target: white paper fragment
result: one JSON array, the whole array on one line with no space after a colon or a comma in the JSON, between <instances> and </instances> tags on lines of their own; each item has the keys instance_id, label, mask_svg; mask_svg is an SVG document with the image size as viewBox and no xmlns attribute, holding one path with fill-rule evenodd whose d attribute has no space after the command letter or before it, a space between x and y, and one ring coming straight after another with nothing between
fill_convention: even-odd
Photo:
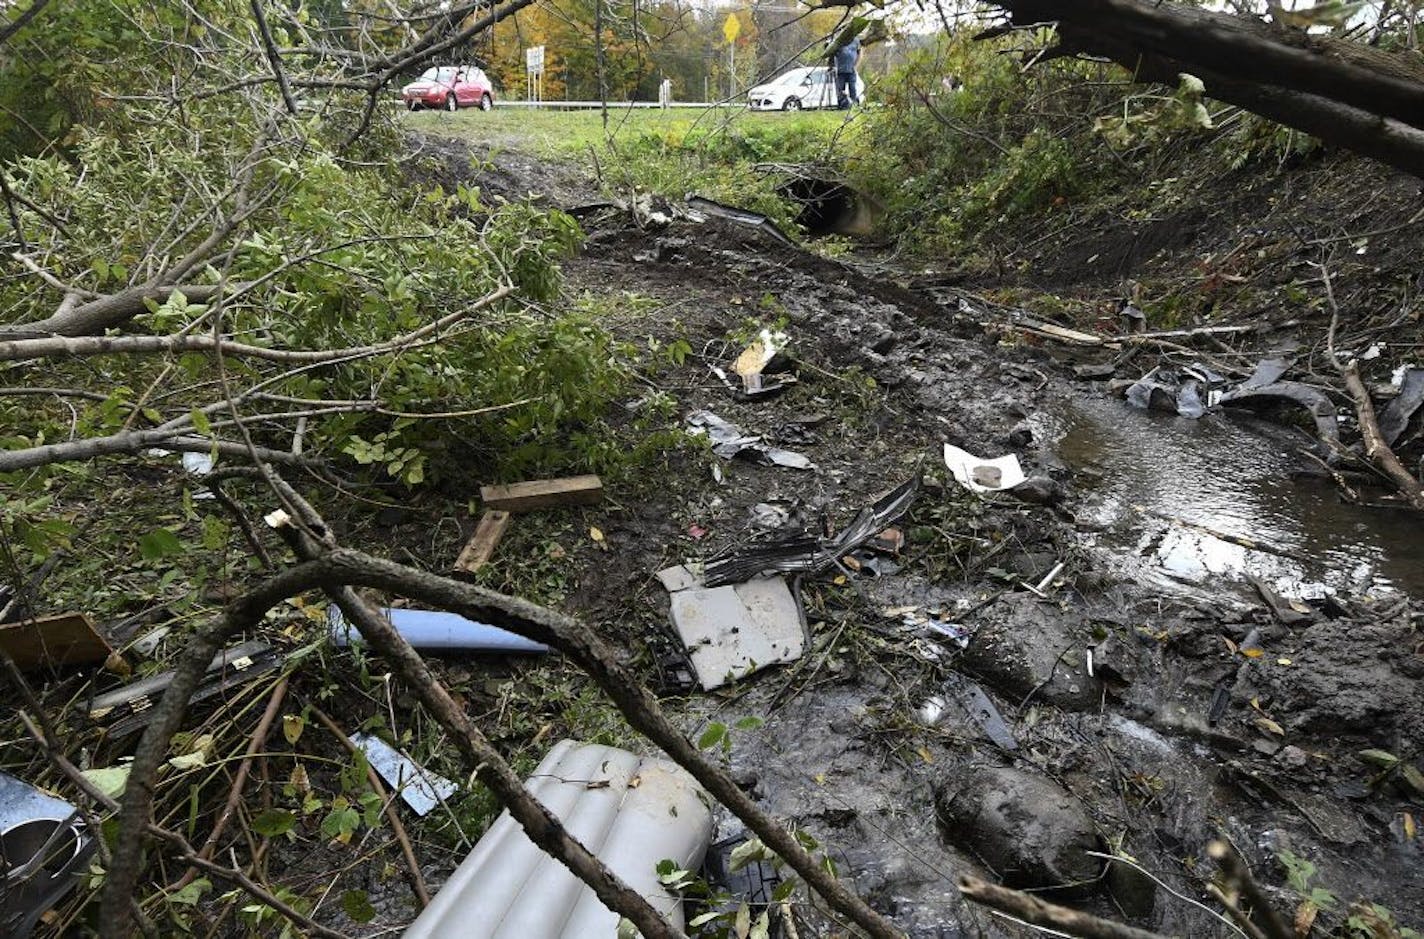
<instances>
[{"instance_id":1,"label":"white paper fragment","mask_svg":"<svg viewBox=\"0 0 1424 939\"><path fill-rule=\"evenodd\" d=\"M393 787L410 808L421 816L426 815L442 801L451 797L459 789L455 783L420 766L376 736L366 733L358 733L350 736L350 741L365 754L370 764L387 784Z\"/></svg>"},{"instance_id":2,"label":"white paper fragment","mask_svg":"<svg viewBox=\"0 0 1424 939\"><path fill-rule=\"evenodd\" d=\"M1010 489L1022 483L1026 478L1016 455L1010 454L992 459L984 459L946 443L944 447L944 459L947 466L960 484L975 492L990 492Z\"/></svg>"}]
</instances>

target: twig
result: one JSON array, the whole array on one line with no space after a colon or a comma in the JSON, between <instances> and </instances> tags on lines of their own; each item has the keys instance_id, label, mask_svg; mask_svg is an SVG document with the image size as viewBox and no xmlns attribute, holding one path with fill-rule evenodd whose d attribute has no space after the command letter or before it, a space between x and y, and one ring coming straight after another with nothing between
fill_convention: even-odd
<instances>
[{"instance_id":1,"label":"twig","mask_svg":"<svg viewBox=\"0 0 1424 939\"><path fill-rule=\"evenodd\" d=\"M1294 932L1281 916L1252 875L1249 868L1237 852L1225 840L1215 840L1208 845L1207 855L1218 863L1222 871L1224 882L1232 891L1245 899L1250 905L1265 939L1295 939Z\"/></svg>"},{"instance_id":2,"label":"twig","mask_svg":"<svg viewBox=\"0 0 1424 939\"><path fill-rule=\"evenodd\" d=\"M221 866L199 856L190 843L180 834L149 822L144 825L147 832L175 847L180 859L220 879L233 883L301 928L323 939L349 939L344 934L320 925L253 881L242 871ZM96 787L65 757L57 749L25 711L17 715L53 765L90 799L110 811L122 811L119 803ZM121 906L126 918L132 912L126 896Z\"/></svg>"},{"instance_id":3,"label":"twig","mask_svg":"<svg viewBox=\"0 0 1424 939\"><path fill-rule=\"evenodd\" d=\"M1048 903L1030 894L992 884L971 875L960 875L957 885L962 895L971 901L1011 915L1031 924L1060 930L1085 939L1165 939L1162 935L1100 918L1080 911Z\"/></svg>"},{"instance_id":4,"label":"twig","mask_svg":"<svg viewBox=\"0 0 1424 939\"><path fill-rule=\"evenodd\" d=\"M368 778L373 790L382 798L385 814L391 825L393 833L400 846L412 878L412 887L422 909L429 905L431 899L410 839L395 807L396 793L388 795L374 768L367 762L366 766ZM333 719L311 701L303 697L303 701L316 717L338 740L349 753L355 755L360 752L344 731L337 725Z\"/></svg>"},{"instance_id":5,"label":"twig","mask_svg":"<svg viewBox=\"0 0 1424 939\"><path fill-rule=\"evenodd\" d=\"M277 49L260 0L250 0L250 6L265 51L272 69L283 101L289 113L295 115L299 112L294 99Z\"/></svg>"},{"instance_id":6,"label":"twig","mask_svg":"<svg viewBox=\"0 0 1424 939\"><path fill-rule=\"evenodd\" d=\"M237 770L227 799L211 831L198 852L199 856L210 860L226 827L242 799L244 787L256 755L263 750L288 688L288 678L284 675L274 686L267 705L252 735L245 755ZM196 876L196 870L190 867L171 889L180 890Z\"/></svg>"}]
</instances>

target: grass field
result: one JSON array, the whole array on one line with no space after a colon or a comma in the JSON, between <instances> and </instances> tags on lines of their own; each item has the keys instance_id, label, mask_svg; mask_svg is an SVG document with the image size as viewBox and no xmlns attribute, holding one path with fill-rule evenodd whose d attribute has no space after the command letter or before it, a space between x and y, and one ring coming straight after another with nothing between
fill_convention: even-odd
<instances>
[{"instance_id":1,"label":"grass field","mask_svg":"<svg viewBox=\"0 0 1424 939\"><path fill-rule=\"evenodd\" d=\"M744 109L672 110L609 108L606 132L599 110L560 111L497 107L492 111L465 110L453 115L438 111L425 111L404 115L410 128L497 146L512 146L540 156L555 157L587 152L590 147L606 150L610 141L615 145L652 136L676 145L693 147L704 141L716 145L717 137L731 137L795 141L822 139L829 143L833 137L856 131L858 111L751 112Z\"/></svg>"}]
</instances>

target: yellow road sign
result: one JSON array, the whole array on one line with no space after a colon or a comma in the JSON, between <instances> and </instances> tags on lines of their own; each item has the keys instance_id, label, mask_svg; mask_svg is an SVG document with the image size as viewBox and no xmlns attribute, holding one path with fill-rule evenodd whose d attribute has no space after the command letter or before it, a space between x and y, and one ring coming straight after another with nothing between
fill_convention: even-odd
<instances>
[{"instance_id":1,"label":"yellow road sign","mask_svg":"<svg viewBox=\"0 0 1424 939\"><path fill-rule=\"evenodd\" d=\"M740 23L735 14L729 14L723 26L723 33L726 41L729 45L735 42L739 35L741 30Z\"/></svg>"}]
</instances>

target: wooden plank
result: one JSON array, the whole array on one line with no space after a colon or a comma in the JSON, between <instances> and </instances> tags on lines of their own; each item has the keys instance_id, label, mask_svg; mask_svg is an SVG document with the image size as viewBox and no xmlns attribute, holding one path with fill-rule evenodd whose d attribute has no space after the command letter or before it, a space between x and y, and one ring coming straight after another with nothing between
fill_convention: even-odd
<instances>
[{"instance_id":1,"label":"wooden plank","mask_svg":"<svg viewBox=\"0 0 1424 939\"><path fill-rule=\"evenodd\" d=\"M44 665L55 666L103 663L114 651L106 640L97 633L92 622L86 615L78 613L62 614L0 625L0 648L7 652L20 668L29 669Z\"/></svg>"},{"instance_id":2,"label":"wooden plank","mask_svg":"<svg viewBox=\"0 0 1424 939\"><path fill-rule=\"evenodd\" d=\"M515 484L481 487L481 498L486 508L516 513L557 506L582 505L591 505L599 503L604 495L601 481L596 474L556 479L520 482Z\"/></svg>"},{"instance_id":3,"label":"wooden plank","mask_svg":"<svg viewBox=\"0 0 1424 939\"><path fill-rule=\"evenodd\" d=\"M499 510L489 510L482 515L474 533L461 552L454 565L454 570L473 573L489 562L498 543L509 526L511 516L510 512Z\"/></svg>"}]
</instances>

